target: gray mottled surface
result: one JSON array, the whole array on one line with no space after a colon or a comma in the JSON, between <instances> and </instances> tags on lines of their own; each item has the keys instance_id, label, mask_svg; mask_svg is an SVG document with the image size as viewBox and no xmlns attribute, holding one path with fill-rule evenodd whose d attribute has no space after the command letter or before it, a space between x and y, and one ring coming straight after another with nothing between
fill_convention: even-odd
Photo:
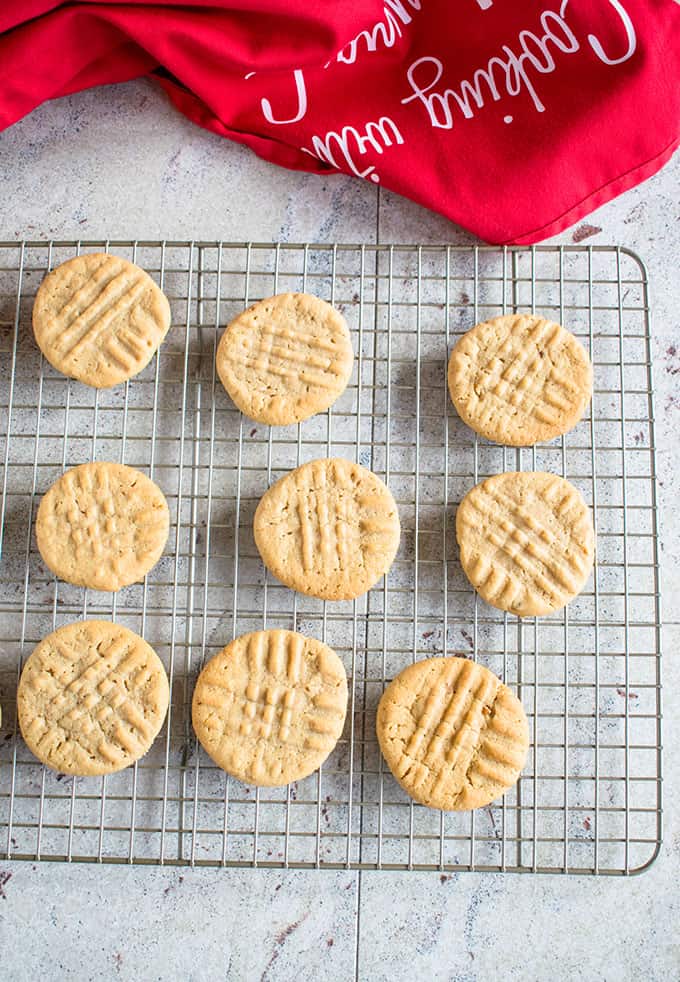
<instances>
[{"instance_id":1,"label":"gray mottled surface","mask_svg":"<svg viewBox=\"0 0 680 982\"><path fill-rule=\"evenodd\" d=\"M628 879L461 875L202 871L7 863L0 867L0 976L11 979L270 979L352 978L357 960L361 979L634 979L665 980L679 977L680 779L669 754L665 774L665 841L660 858L644 875ZM44 107L0 137L0 171L4 177L0 237L195 237L209 239L467 242L472 238L442 219L389 193L341 177L325 179L280 170L182 120L150 83L140 82L82 94ZM659 479L662 509L662 584L667 625L664 632L664 744L672 749L679 742L680 620L675 604L680 587L677 440L680 423L680 332L678 328L680 229L677 201L680 159L658 176L592 215L557 241L616 242L636 249L648 263L652 291Z\"/></svg>"}]
</instances>

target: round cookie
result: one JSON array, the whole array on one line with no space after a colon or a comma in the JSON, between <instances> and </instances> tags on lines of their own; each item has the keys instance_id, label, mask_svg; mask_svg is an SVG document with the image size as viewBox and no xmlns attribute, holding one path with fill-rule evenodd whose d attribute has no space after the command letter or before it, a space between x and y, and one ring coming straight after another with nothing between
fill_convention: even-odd
<instances>
[{"instance_id":1,"label":"round cookie","mask_svg":"<svg viewBox=\"0 0 680 982\"><path fill-rule=\"evenodd\" d=\"M65 472L43 496L36 518L36 535L39 551L47 566L60 578L71 583L99 590L114 591L143 579L161 557L169 534L169 513L165 496L152 480L132 467L108 462L95 462L77 466Z\"/></svg>"},{"instance_id":2,"label":"round cookie","mask_svg":"<svg viewBox=\"0 0 680 982\"><path fill-rule=\"evenodd\" d=\"M359 465L343 459L333 458L312 461L285 475L264 494L256 510L254 521L255 541L264 563L279 580L294 590L326 600L343 600L356 598L370 589L391 566L399 546L400 528L397 506L388 488L375 474Z\"/></svg>"},{"instance_id":3,"label":"round cookie","mask_svg":"<svg viewBox=\"0 0 680 982\"><path fill-rule=\"evenodd\" d=\"M467 810L484 806L500 797L515 784L525 763L529 742L528 724L520 701L494 674L484 667L467 659L454 657L437 657L418 662L406 668L387 686L378 706L376 726L380 748L391 772L405 791L420 804L444 810Z\"/></svg>"},{"instance_id":4,"label":"round cookie","mask_svg":"<svg viewBox=\"0 0 680 982\"><path fill-rule=\"evenodd\" d=\"M495 607L523 617L549 614L562 608L582 590L590 574L594 560L595 536L591 514L580 492L567 480L552 474L541 472L511 472L493 476L471 489L460 503L456 517L456 532L463 570L482 598Z\"/></svg>"},{"instance_id":5,"label":"round cookie","mask_svg":"<svg viewBox=\"0 0 680 982\"><path fill-rule=\"evenodd\" d=\"M127 768L147 752L161 728L168 709L169 685L163 665L155 652L140 636L120 625L98 619L66 625L53 632L37 645L23 668L17 694L18 723L27 746L40 761L58 772L81 776L105 775Z\"/></svg>"},{"instance_id":6,"label":"round cookie","mask_svg":"<svg viewBox=\"0 0 680 982\"><path fill-rule=\"evenodd\" d=\"M347 678L343 664L335 652L320 641L288 630L264 630L244 635L234 640L208 662L200 673L193 695L192 716L194 729L202 746L217 765L244 783L262 786L281 786L308 776L318 769L334 748L343 730L348 698Z\"/></svg>"},{"instance_id":7,"label":"round cookie","mask_svg":"<svg viewBox=\"0 0 680 982\"><path fill-rule=\"evenodd\" d=\"M262 300L237 316L228 326L218 346L216 367L223 385L237 407L249 418L268 425L284 425L300 422L328 408L345 390L352 372L353 356L349 330L343 316L328 303L312 295L299 293L286 293Z\"/></svg>"},{"instance_id":8,"label":"round cookie","mask_svg":"<svg viewBox=\"0 0 680 982\"><path fill-rule=\"evenodd\" d=\"M531 314L500 316L476 325L457 342L449 359L448 382L451 398L459 415L474 431L494 442L515 446L528 446L566 433L581 419L592 396L593 372L589 356L574 335L557 324Z\"/></svg>"},{"instance_id":9,"label":"round cookie","mask_svg":"<svg viewBox=\"0 0 680 982\"><path fill-rule=\"evenodd\" d=\"M170 325L170 308L166 296L145 271L124 259L103 252L78 256L60 265L46 276L38 290L33 309L33 328L36 341L46 359L60 372L96 388L112 387L136 375L148 364L166 335Z\"/></svg>"}]
</instances>

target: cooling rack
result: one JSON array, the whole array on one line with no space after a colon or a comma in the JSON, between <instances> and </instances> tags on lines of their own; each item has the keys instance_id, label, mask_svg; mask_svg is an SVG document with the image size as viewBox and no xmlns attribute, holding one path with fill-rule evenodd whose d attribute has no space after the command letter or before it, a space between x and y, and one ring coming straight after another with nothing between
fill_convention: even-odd
<instances>
[{"instance_id":1,"label":"cooling rack","mask_svg":"<svg viewBox=\"0 0 680 982\"><path fill-rule=\"evenodd\" d=\"M258 244L201 242L58 242L0 243L0 700L0 855L16 859L237 866L631 873L648 867L659 849L661 817L659 572L647 278L641 260L623 248L577 246L524 248ZM191 689L202 663L237 634L266 626L297 629L327 641L343 658L350 680L350 704L344 738L318 774L285 788L257 790L228 778L198 749L190 724ZM135 767L106 778L72 778L46 771L28 752L16 729L15 694L21 664L38 641L57 626L81 617L113 618L143 635L164 659L171 681L171 706L166 725L150 753ZM374 733L375 708L386 682L415 658L454 653L476 659L500 675L522 698L531 727L531 753L519 784L500 802L472 813L444 814L413 805L382 763ZM476 481L508 469L545 469L565 476L578 486L594 511L598 545L596 569L582 595L558 615L523 621L490 608L474 594L459 566L454 529L456 503ZM385 580L357 602L326 603L290 592L265 573L253 541L252 518L258 499L273 480L301 462L330 454L357 460L386 479L398 501L404 535L398 558ZM503 448L479 439L457 419L446 392L446 357L457 336L482 318L532 308L567 324L590 350L595 366L595 394L589 414L568 436L528 450ZM270 429L241 417L215 377L215 353L221 327L249 302L286 289L313 292L337 305L350 323L357 358L351 385L331 410L298 426ZM64 378L41 358L30 329L32 300L45 271L77 252L107 248L144 266L172 301L173 325L158 357L131 383L101 392ZM165 556L143 583L110 595L57 582L44 567L35 546L33 523L40 496L64 468L91 459L122 461L146 471L165 491L173 523Z\"/></svg>"}]
</instances>

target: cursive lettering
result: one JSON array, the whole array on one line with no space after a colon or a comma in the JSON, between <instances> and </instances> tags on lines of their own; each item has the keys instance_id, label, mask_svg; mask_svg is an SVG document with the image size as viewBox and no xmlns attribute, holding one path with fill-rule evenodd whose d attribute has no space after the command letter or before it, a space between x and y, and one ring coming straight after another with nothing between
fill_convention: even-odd
<instances>
[{"instance_id":1,"label":"cursive lettering","mask_svg":"<svg viewBox=\"0 0 680 982\"><path fill-rule=\"evenodd\" d=\"M270 123L278 125L291 124L299 121L305 116L307 109L307 94L303 71L297 68L294 72L294 77L296 88L298 106L296 114L293 117L285 119L275 119L273 113L270 101L266 98L262 98L261 103L262 112L266 120Z\"/></svg>"},{"instance_id":2,"label":"cursive lettering","mask_svg":"<svg viewBox=\"0 0 680 982\"><path fill-rule=\"evenodd\" d=\"M358 178L370 178L375 184L380 180L374 165L370 165L362 170L356 160L356 156L364 156L370 149L381 156L386 148L404 143L403 137L394 121L388 117L382 115L377 122L366 122L362 132L354 126L344 126L341 131L329 131L323 137L313 135L311 148L300 148L306 153L315 157L330 166L343 171L347 169Z\"/></svg>"},{"instance_id":3,"label":"cursive lettering","mask_svg":"<svg viewBox=\"0 0 680 982\"><path fill-rule=\"evenodd\" d=\"M369 53L377 51L379 46L390 49L402 35L402 27L412 23L412 16L400 0L386 0L381 18L369 29L362 30L339 51L336 57L337 62L345 64L354 64L357 60L360 51L363 47ZM405 0L412 11L421 11L421 0Z\"/></svg>"},{"instance_id":4,"label":"cursive lettering","mask_svg":"<svg viewBox=\"0 0 680 982\"><path fill-rule=\"evenodd\" d=\"M423 105L433 128L451 129L454 124L454 114L458 110L466 120L472 118L489 97L496 103L505 95L514 97L524 92L528 94L537 112L545 112L545 107L539 96L532 77L532 72L544 75L556 71L556 54L572 54L580 50L580 42L564 17L570 0L562 0L559 10L545 10L539 18L541 33L525 30L520 31L514 48L505 43L500 53L490 58L485 66L476 70L471 79L462 79L456 88L437 88L444 71L443 63L437 57L427 56L419 58L409 66L406 76L411 93L400 101L405 105L417 100ZM609 66L619 64L631 57L635 50L636 38L632 22L619 0L607 0L619 15L626 31L629 50L622 56L612 59L606 54L599 40L593 35L588 35L588 42L598 58Z\"/></svg>"},{"instance_id":5,"label":"cursive lettering","mask_svg":"<svg viewBox=\"0 0 680 982\"><path fill-rule=\"evenodd\" d=\"M617 58L611 58L607 56L598 38L592 34L588 35L588 41L592 49L600 60L606 64L612 66L620 64L630 59L635 52L637 43L636 34L633 24L629 15L621 3L616 0L607 0L619 15L625 29L628 43L627 51L621 56Z\"/></svg>"}]
</instances>

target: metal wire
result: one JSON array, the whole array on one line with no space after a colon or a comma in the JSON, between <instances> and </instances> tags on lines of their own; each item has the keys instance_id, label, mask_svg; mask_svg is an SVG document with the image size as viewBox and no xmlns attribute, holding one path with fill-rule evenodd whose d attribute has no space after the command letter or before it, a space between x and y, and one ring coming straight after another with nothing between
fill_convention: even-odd
<instances>
[{"instance_id":1,"label":"metal wire","mask_svg":"<svg viewBox=\"0 0 680 982\"><path fill-rule=\"evenodd\" d=\"M530 247L311 245L192 242L53 242L0 243L0 701L0 856L17 859L244 866L632 873L654 860L661 838L659 565L647 276L637 256L616 247ZM189 722L192 685L203 663L234 636L265 625L295 628L328 641L342 657L350 676L351 697L346 732L320 773L287 788L254 790L228 778L200 751ZM37 642L53 628L83 616L114 618L142 634L164 659L171 682L171 708L165 728L147 756L127 771L100 779L70 778L47 771L31 756L17 732L15 694L22 663ZM519 784L498 803L474 813L438 813L416 806L400 791L383 762L374 736L375 707L387 681L413 659L452 653L471 656L498 673L521 697L532 727L532 752ZM598 538L597 569L582 595L558 615L525 622L486 606L470 588L459 566L453 522L461 495L487 475L514 468L547 469L574 481L593 508ZM252 536L253 510L268 484L293 466L326 454L356 459L386 478L399 504L404 535L399 557L381 585L354 603L330 604L292 593L264 572ZM595 396L587 417L563 439L525 451L494 446L476 436L458 420L446 392L446 363L451 346L475 321L501 312L534 309L563 322L589 347L595 367ZM352 328L356 359L353 382L331 410L298 426L271 430L241 417L216 381L215 354L220 328L246 304L282 290L310 290L338 305ZM46 271L77 252L104 248L138 262L158 280L171 301L174 325L153 364L127 385L97 392L63 377L40 357L29 329L33 296ZM145 471L165 490L173 523L166 554L144 582L111 595L58 583L43 566L34 543L33 520L40 496L64 468L91 459L124 461Z\"/></svg>"}]
</instances>

